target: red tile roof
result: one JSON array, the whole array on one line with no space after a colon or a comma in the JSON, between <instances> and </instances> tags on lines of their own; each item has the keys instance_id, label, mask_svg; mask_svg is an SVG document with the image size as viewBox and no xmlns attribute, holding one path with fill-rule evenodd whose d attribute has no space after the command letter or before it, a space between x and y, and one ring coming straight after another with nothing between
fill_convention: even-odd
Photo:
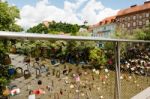
<instances>
[{"instance_id":1,"label":"red tile roof","mask_svg":"<svg viewBox=\"0 0 150 99\"><path fill-rule=\"evenodd\" d=\"M146 10L150 9L150 1L145 2L143 5L136 5L132 6L129 8L121 10L118 12L117 16L120 16L132 13Z\"/></svg>"},{"instance_id":2,"label":"red tile roof","mask_svg":"<svg viewBox=\"0 0 150 99\"><path fill-rule=\"evenodd\" d=\"M108 17L99 22L99 25L103 25L113 23L111 22L115 22L114 21L116 17L117 16L110 16L112 17Z\"/></svg>"},{"instance_id":3,"label":"red tile roof","mask_svg":"<svg viewBox=\"0 0 150 99\"><path fill-rule=\"evenodd\" d=\"M150 10L150 1L146 1L146 3L145 1L143 5L134 5L129 8L124 9L119 11L116 16L114 16L108 17L99 22L99 23L89 26L89 30L93 30L92 29L97 27L100 26L107 24L109 24L113 22L115 21L113 20L115 20L117 16L121 16L132 13L140 11L149 10Z\"/></svg>"},{"instance_id":4,"label":"red tile roof","mask_svg":"<svg viewBox=\"0 0 150 99\"><path fill-rule=\"evenodd\" d=\"M100 26L107 24L109 24L113 22L114 22L114 21L116 17L117 16L110 16L112 17L108 17L99 22L99 23L89 26L89 29L92 29L97 27Z\"/></svg>"}]
</instances>

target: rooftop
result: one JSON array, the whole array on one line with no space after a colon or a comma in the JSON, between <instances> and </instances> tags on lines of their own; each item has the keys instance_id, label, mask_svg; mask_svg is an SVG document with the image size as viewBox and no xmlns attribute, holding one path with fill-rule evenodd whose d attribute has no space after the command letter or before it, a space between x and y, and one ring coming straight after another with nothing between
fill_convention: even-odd
<instances>
[{"instance_id":1,"label":"rooftop","mask_svg":"<svg viewBox=\"0 0 150 99\"><path fill-rule=\"evenodd\" d=\"M97 27L100 26L101 26L112 23L113 21L114 23L114 21L116 17L117 16L110 16L112 17L108 17L104 19L98 23L93 25L89 27L91 29L92 27L92 29Z\"/></svg>"},{"instance_id":2,"label":"rooftop","mask_svg":"<svg viewBox=\"0 0 150 99\"><path fill-rule=\"evenodd\" d=\"M99 25L103 25L113 23L111 22L115 22L114 21L116 17L117 16L110 16L112 17L108 17L99 22Z\"/></svg>"},{"instance_id":3,"label":"rooftop","mask_svg":"<svg viewBox=\"0 0 150 99\"><path fill-rule=\"evenodd\" d=\"M146 10L150 9L150 1L146 1L146 3L145 1L143 5L133 5L129 7L131 8L128 8L121 10L118 12L117 16L121 16L126 15L132 13Z\"/></svg>"}]
</instances>

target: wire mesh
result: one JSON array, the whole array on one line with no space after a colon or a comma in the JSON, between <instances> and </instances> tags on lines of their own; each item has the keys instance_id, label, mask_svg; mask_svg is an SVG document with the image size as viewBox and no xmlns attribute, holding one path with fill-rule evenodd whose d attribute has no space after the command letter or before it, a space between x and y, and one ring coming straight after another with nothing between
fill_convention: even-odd
<instances>
[{"instance_id":1,"label":"wire mesh","mask_svg":"<svg viewBox=\"0 0 150 99\"><path fill-rule=\"evenodd\" d=\"M150 86L150 49L148 44L136 43L132 44L129 44L126 48L127 52L124 53L124 56L126 57L122 57L121 62L121 78L120 76L121 82L121 99L127 99L131 98L136 95Z\"/></svg>"},{"instance_id":2,"label":"wire mesh","mask_svg":"<svg viewBox=\"0 0 150 99\"><path fill-rule=\"evenodd\" d=\"M30 76L26 78L24 73L23 77L18 78L14 78L9 85L10 86L17 86L17 88L20 88L21 93L19 94L13 95L8 98L13 99L27 99L31 90L37 92L40 88L43 92L43 94L39 94L35 96L38 99L71 99L112 99L114 98L115 80L115 71L114 69L110 69L109 66L101 66L101 68L95 68L91 65L89 63L86 57L82 57L82 55L86 56L86 55L83 50L74 52L75 53L72 52L73 56L76 52L82 54L80 57L76 58L68 59L63 56L61 58L57 58L61 56L62 55L56 54L60 49L63 50L65 49L61 48L65 45L60 41L51 41L59 44L58 45L58 46L51 45L52 43L48 46L42 45L37 44L33 45L33 41L21 41L23 42L18 41L13 47L16 47L15 51L10 50L12 51L9 55L11 59L11 64L14 65L14 68L20 67L24 70L22 71L28 70L30 74ZM38 82L40 80L42 81L42 85L39 85ZM49 41L38 41L41 42L46 43ZM64 58L67 62L64 63ZM41 71L40 72L36 71L37 69ZM11 45L10 43L10 48L8 49L11 49ZM52 49L55 47L57 49ZM29 76L28 73L25 74ZM76 59L81 59L79 60Z\"/></svg>"},{"instance_id":3,"label":"wire mesh","mask_svg":"<svg viewBox=\"0 0 150 99\"><path fill-rule=\"evenodd\" d=\"M116 77L115 72L115 67L114 58L115 60L114 50L109 51L104 49L100 54L104 53L110 55L107 55L108 60L108 64L104 65L97 69L90 65L87 57L82 57L87 55L86 50L77 51L74 46L72 42L68 48L63 47L67 44L60 41L61 42L53 41L41 41L36 42L32 41L25 41L19 42L13 47L10 43L10 48L12 47L17 49L13 49L9 55L11 58L12 63L15 67L14 68L20 67L24 70L28 70L29 72L26 76L30 76L27 79L23 76L19 78L12 80L9 86L13 86L15 85L22 90L20 94L14 96L10 96L10 99L25 99L28 97L31 90L37 92L36 98L47 99L51 98L52 99L115 99L115 95L116 89L115 91L116 84L115 79ZM125 49L121 49L121 62L120 60L121 66L121 74L120 78L121 82L121 99L128 99L132 97L140 92L146 88L150 86L150 67L150 50L149 45L139 44L140 43L128 44L124 48ZM57 54L60 50L62 51L68 49L69 51L71 46L75 52L68 53L69 57L67 58L63 55L65 53ZM40 91L36 89L42 89L43 94L39 95ZM40 79L42 82L42 86L37 83ZM40 72L36 73L37 67ZM79 56L74 53L80 53ZM35 45L31 44L35 42ZM123 51L126 49L126 52ZM53 43L57 43L56 45ZM122 48L122 44L121 47Z\"/></svg>"}]
</instances>

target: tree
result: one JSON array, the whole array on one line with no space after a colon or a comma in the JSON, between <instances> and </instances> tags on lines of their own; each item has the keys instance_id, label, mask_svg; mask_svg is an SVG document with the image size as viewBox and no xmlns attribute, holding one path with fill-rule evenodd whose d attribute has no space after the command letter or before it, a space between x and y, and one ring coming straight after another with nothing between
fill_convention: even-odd
<instances>
[{"instance_id":1,"label":"tree","mask_svg":"<svg viewBox=\"0 0 150 99\"><path fill-rule=\"evenodd\" d=\"M98 68L101 66L105 65L107 61L106 60L105 54L104 51L99 48L95 47L94 49L90 50L90 54L89 57L91 61L92 64L97 67L98 65Z\"/></svg>"},{"instance_id":2,"label":"tree","mask_svg":"<svg viewBox=\"0 0 150 99\"><path fill-rule=\"evenodd\" d=\"M0 2L0 31L14 31L16 32L24 30L18 25L14 23L17 21L15 20L19 18L19 10L14 6L7 5L9 4L5 2ZM6 55L7 51L8 40L1 40L0 43L0 55L1 55L0 57L2 62L0 64L1 64L0 69L1 70L0 73L0 94L2 94L2 88L7 85L12 78L12 76L8 74L9 66L3 66L5 65L4 62L4 58L5 60L4 56ZM3 68L5 69L2 69Z\"/></svg>"},{"instance_id":3,"label":"tree","mask_svg":"<svg viewBox=\"0 0 150 99\"><path fill-rule=\"evenodd\" d=\"M42 33L47 34L48 32L48 28L43 24L42 23L38 24L38 25L28 29L27 32L32 33Z\"/></svg>"},{"instance_id":4,"label":"tree","mask_svg":"<svg viewBox=\"0 0 150 99\"><path fill-rule=\"evenodd\" d=\"M41 23L36 26L32 27L27 30L27 32L38 33L47 33L58 34L63 32L64 33L69 33L73 35L76 35L76 32L78 32L80 28L80 26L76 24L73 25L73 24L58 22L57 24L54 20L53 22L49 22L49 27L47 27L42 23Z\"/></svg>"},{"instance_id":5,"label":"tree","mask_svg":"<svg viewBox=\"0 0 150 99\"><path fill-rule=\"evenodd\" d=\"M9 3L5 2L0 2L0 31L12 31L16 32L23 31L23 30L19 25L15 24L16 20L16 19L20 18L19 11L16 6L11 6L7 4ZM5 43L4 46L7 47L8 42L9 41L5 40L1 42Z\"/></svg>"},{"instance_id":6,"label":"tree","mask_svg":"<svg viewBox=\"0 0 150 99\"><path fill-rule=\"evenodd\" d=\"M134 31L133 30L133 35L134 39L145 40L150 40L150 27L146 28L148 29L138 29Z\"/></svg>"},{"instance_id":7,"label":"tree","mask_svg":"<svg viewBox=\"0 0 150 99\"><path fill-rule=\"evenodd\" d=\"M8 5L9 4L5 2L4 4L4 2L0 2L0 30L5 31L18 31L16 32L24 30L19 26L15 24L16 20L16 19L20 18L19 15L19 8L18 10L16 6L12 6Z\"/></svg>"},{"instance_id":8,"label":"tree","mask_svg":"<svg viewBox=\"0 0 150 99\"><path fill-rule=\"evenodd\" d=\"M71 31L72 35L76 35L76 34L79 30L79 26L76 24L71 26Z\"/></svg>"}]
</instances>

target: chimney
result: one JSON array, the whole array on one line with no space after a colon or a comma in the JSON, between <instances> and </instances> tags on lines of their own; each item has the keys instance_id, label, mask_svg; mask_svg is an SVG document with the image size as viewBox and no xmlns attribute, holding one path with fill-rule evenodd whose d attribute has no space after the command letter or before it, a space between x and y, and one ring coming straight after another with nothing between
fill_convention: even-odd
<instances>
[{"instance_id":1,"label":"chimney","mask_svg":"<svg viewBox=\"0 0 150 99\"><path fill-rule=\"evenodd\" d=\"M99 22L99 25L102 25L102 22Z\"/></svg>"},{"instance_id":2,"label":"chimney","mask_svg":"<svg viewBox=\"0 0 150 99\"><path fill-rule=\"evenodd\" d=\"M143 3L145 4L150 3L150 0L148 0Z\"/></svg>"},{"instance_id":3,"label":"chimney","mask_svg":"<svg viewBox=\"0 0 150 99\"><path fill-rule=\"evenodd\" d=\"M129 7L133 8L131 7L136 7L138 5L136 5L136 4Z\"/></svg>"}]
</instances>

